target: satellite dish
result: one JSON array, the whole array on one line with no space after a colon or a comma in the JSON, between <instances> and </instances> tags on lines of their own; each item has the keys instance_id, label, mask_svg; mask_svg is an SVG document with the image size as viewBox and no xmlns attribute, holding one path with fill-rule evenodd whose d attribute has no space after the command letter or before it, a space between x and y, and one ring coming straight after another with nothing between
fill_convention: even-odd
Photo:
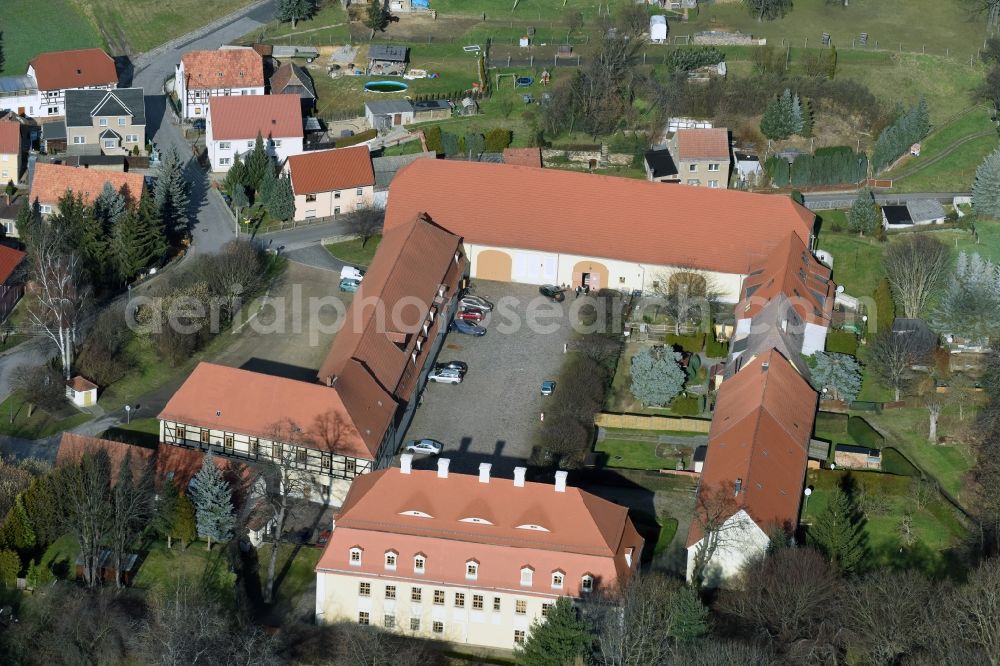
<instances>
[{"instance_id":1,"label":"satellite dish","mask_svg":"<svg viewBox=\"0 0 1000 666\"><path fill-rule=\"evenodd\" d=\"M845 292L845 289L843 285L838 285L836 288L836 293L841 294Z\"/></svg>"}]
</instances>

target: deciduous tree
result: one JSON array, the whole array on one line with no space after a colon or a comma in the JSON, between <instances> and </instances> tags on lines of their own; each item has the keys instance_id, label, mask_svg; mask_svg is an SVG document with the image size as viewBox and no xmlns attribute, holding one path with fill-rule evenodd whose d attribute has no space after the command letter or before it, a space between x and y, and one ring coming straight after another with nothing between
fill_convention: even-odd
<instances>
[{"instance_id":1,"label":"deciduous tree","mask_svg":"<svg viewBox=\"0 0 1000 666\"><path fill-rule=\"evenodd\" d=\"M743 0L744 4L753 15L757 17L758 21L771 20L783 17L786 13L792 9L792 0Z\"/></svg>"},{"instance_id":2,"label":"deciduous tree","mask_svg":"<svg viewBox=\"0 0 1000 666\"><path fill-rule=\"evenodd\" d=\"M372 33L384 31L389 23L390 15L384 3L375 1L377 2L370 2L367 9L364 21L364 25L370 29Z\"/></svg>"},{"instance_id":3,"label":"deciduous tree","mask_svg":"<svg viewBox=\"0 0 1000 666\"><path fill-rule=\"evenodd\" d=\"M752 520L735 515L739 508L736 502L737 490L733 481L712 486L701 486L696 497L695 513L691 529L696 531L701 537L695 546L691 566L691 581L697 587L718 582L711 568L713 560L717 553L732 548L738 548L752 528Z\"/></svg>"},{"instance_id":4,"label":"deciduous tree","mask_svg":"<svg viewBox=\"0 0 1000 666\"><path fill-rule=\"evenodd\" d=\"M906 389L912 376L911 366L923 363L926 359L924 354L917 348L911 336L894 332L890 330L884 330L875 339L870 349L867 361L869 365L876 373L884 384L894 391L894 400L900 401L902 391Z\"/></svg>"},{"instance_id":5,"label":"deciduous tree","mask_svg":"<svg viewBox=\"0 0 1000 666\"><path fill-rule=\"evenodd\" d=\"M348 215L345 221L346 227L350 233L354 234L360 237L362 241L362 247L365 247L368 241L382 232L385 215L384 209L378 208L373 206L359 208Z\"/></svg>"},{"instance_id":6,"label":"deciduous tree","mask_svg":"<svg viewBox=\"0 0 1000 666\"><path fill-rule=\"evenodd\" d=\"M110 462L106 451L101 450L84 454L78 462L65 466L59 478L58 503L62 529L73 534L79 546L79 558L82 565L84 581L88 587L95 587L100 583L99 560L100 552L109 535L113 519L113 510L111 502L111 481Z\"/></svg>"},{"instance_id":7,"label":"deciduous tree","mask_svg":"<svg viewBox=\"0 0 1000 666\"><path fill-rule=\"evenodd\" d=\"M951 263L949 250L943 243L927 234L907 234L901 239L890 244L885 253L884 260L884 268L897 305L902 309L906 318L918 318L925 309L930 299L941 288Z\"/></svg>"},{"instance_id":8,"label":"deciduous tree","mask_svg":"<svg viewBox=\"0 0 1000 666\"><path fill-rule=\"evenodd\" d=\"M135 464L129 450L120 464L117 481L112 488L110 499L112 512L108 535L108 541L115 566L115 583L119 589L123 587L122 571L131 545L149 523L153 516L153 470L151 461L136 475L133 467Z\"/></svg>"},{"instance_id":9,"label":"deciduous tree","mask_svg":"<svg viewBox=\"0 0 1000 666\"><path fill-rule=\"evenodd\" d=\"M283 22L291 22L294 29L298 20L310 18L315 10L315 3L311 0L279 0L276 7L276 15L279 20Z\"/></svg>"}]
</instances>

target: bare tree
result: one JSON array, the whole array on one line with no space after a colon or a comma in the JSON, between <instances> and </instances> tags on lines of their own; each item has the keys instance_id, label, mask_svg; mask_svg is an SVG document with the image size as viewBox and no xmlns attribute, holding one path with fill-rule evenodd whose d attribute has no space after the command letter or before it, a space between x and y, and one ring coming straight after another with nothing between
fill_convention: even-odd
<instances>
[{"instance_id":1,"label":"bare tree","mask_svg":"<svg viewBox=\"0 0 1000 666\"><path fill-rule=\"evenodd\" d=\"M119 589L123 587L122 571L129 548L150 522L153 516L153 466L151 460L146 466L137 480L134 473L131 452L127 452L119 468L119 474L110 496L112 512L108 533L108 541L116 569L115 582Z\"/></svg>"},{"instance_id":2,"label":"bare tree","mask_svg":"<svg viewBox=\"0 0 1000 666\"><path fill-rule=\"evenodd\" d=\"M46 365L40 366L21 366L15 369L13 376L13 387L22 393L28 405L28 417L32 416L35 406L47 411L59 408L66 400L65 386L61 375ZM12 422L15 414L11 413Z\"/></svg>"},{"instance_id":3,"label":"bare tree","mask_svg":"<svg viewBox=\"0 0 1000 666\"><path fill-rule=\"evenodd\" d=\"M709 487L702 486L697 495L693 527L702 535L696 546L694 553L691 580L696 587L702 586L706 581L709 566L713 558L719 550L735 546L742 541L750 526L735 516L739 508L735 499L736 491L734 482L728 482Z\"/></svg>"},{"instance_id":4,"label":"bare tree","mask_svg":"<svg viewBox=\"0 0 1000 666\"><path fill-rule=\"evenodd\" d=\"M985 17L987 24L987 28L991 29L995 27L1000 17L1000 0L966 0L966 3L971 13L976 16L981 16Z\"/></svg>"},{"instance_id":5,"label":"bare tree","mask_svg":"<svg viewBox=\"0 0 1000 666\"><path fill-rule=\"evenodd\" d=\"M684 268L676 272L659 275L653 290L659 297L657 304L664 313L674 320L674 333L680 335L682 326L695 322L699 330L707 330L710 326L712 307L719 299L721 291L715 279L707 273L694 268Z\"/></svg>"},{"instance_id":6,"label":"bare tree","mask_svg":"<svg viewBox=\"0 0 1000 666\"><path fill-rule=\"evenodd\" d=\"M62 528L73 534L78 542L85 584L89 587L95 587L100 581L98 562L101 548L109 534L113 519L111 502L110 463L107 452L100 450L93 453L84 454L79 462L64 467L57 488Z\"/></svg>"},{"instance_id":7,"label":"bare tree","mask_svg":"<svg viewBox=\"0 0 1000 666\"><path fill-rule=\"evenodd\" d=\"M201 275L213 294L217 295L226 301L229 317L234 316L242 298L259 290L264 280L263 252L251 241L239 239L231 241L225 245L220 253L202 258L198 266Z\"/></svg>"},{"instance_id":8,"label":"bare tree","mask_svg":"<svg viewBox=\"0 0 1000 666\"><path fill-rule=\"evenodd\" d=\"M941 288L951 263L949 249L941 242L927 234L914 233L905 235L901 240L891 243L885 252L884 267L895 300L902 309L906 318L917 318L924 310L930 298Z\"/></svg>"},{"instance_id":9,"label":"bare tree","mask_svg":"<svg viewBox=\"0 0 1000 666\"><path fill-rule=\"evenodd\" d=\"M901 335L890 330L883 330L877 337L870 348L868 363L886 385L894 390L895 401L899 401L903 390L907 387L911 378L911 367L924 361L927 354L920 354L911 337L907 335Z\"/></svg>"},{"instance_id":10,"label":"bare tree","mask_svg":"<svg viewBox=\"0 0 1000 666\"><path fill-rule=\"evenodd\" d=\"M385 210L373 206L369 207L360 208L349 214L346 221L346 225L349 232L357 235L361 238L363 248L371 238L381 233L384 222Z\"/></svg>"},{"instance_id":11,"label":"bare tree","mask_svg":"<svg viewBox=\"0 0 1000 666\"><path fill-rule=\"evenodd\" d=\"M948 612L961 638L981 648L992 666L1000 666L1000 560L994 558L985 560L976 570L970 573L966 585L954 591L948 600Z\"/></svg>"},{"instance_id":12,"label":"bare tree","mask_svg":"<svg viewBox=\"0 0 1000 666\"><path fill-rule=\"evenodd\" d=\"M54 231L48 230L40 234L35 242L30 245L27 260L28 272L32 285L27 311L28 319L53 341L59 353L65 380L71 379L80 317L89 295L89 290L84 282L82 262L76 253L65 251L62 240Z\"/></svg>"},{"instance_id":13,"label":"bare tree","mask_svg":"<svg viewBox=\"0 0 1000 666\"><path fill-rule=\"evenodd\" d=\"M944 406L944 401L932 386L924 398L924 404L928 411L929 423L928 441L931 443L937 443L938 437L938 424L940 416Z\"/></svg>"}]
</instances>

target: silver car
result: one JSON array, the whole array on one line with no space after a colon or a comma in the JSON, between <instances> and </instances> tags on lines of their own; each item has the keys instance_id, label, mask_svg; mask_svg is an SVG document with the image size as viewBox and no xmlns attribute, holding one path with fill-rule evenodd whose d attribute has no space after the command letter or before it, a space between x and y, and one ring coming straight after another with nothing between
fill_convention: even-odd
<instances>
[{"instance_id":1,"label":"silver car","mask_svg":"<svg viewBox=\"0 0 1000 666\"><path fill-rule=\"evenodd\" d=\"M463 373L457 369L446 367L436 367L428 374L428 380L437 383L443 383L458 384L462 382L463 378Z\"/></svg>"},{"instance_id":2,"label":"silver car","mask_svg":"<svg viewBox=\"0 0 1000 666\"><path fill-rule=\"evenodd\" d=\"M467 308L477 308L485 312L490 312L494 308L494 304L484 298L470 294L465 294L459 301L459 307L464 309Z\"/></svg>"},{"instance_id":3,"label":"silver car","mask_svg":"<svg viewBox=\"0 0 1000 666\"><path fill-rule=\"evenodd\" d=\"M416 453L432 455L440 454L443 449L443 444L433 439L421 439L419 440L410 440L404 444L403 451L409 453Z\"/></svg>"}]
</instances>

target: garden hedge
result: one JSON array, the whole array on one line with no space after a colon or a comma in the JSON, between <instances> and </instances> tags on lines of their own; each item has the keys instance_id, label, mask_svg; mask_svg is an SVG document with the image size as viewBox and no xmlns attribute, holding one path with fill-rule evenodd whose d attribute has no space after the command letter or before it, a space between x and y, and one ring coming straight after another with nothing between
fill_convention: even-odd
<instances>
[{"instance_id":1,"label":"garden hedge","mask_svg":"<svg viewBox=\"0 0 1000 666\"><path fill-rule=\"evenodd\" d=\"M704 396L698 395L682 395L677 397L671 402L670 409L673 414L681 416L699 416L704 410Z\"/></svg>"},{"instance_id":2,"label":"garden hedge","mask_svg":"<svg viewBox=\"0 0 1000 666\"><path fill-rule=\"evenodd\" d=\"M847 414L819 411L817 414L815 424L815 431L830 434L847 434L849 417Z\"/></svg>"},{"instance_id":3,"label":"garden hedge","mask_svg":"<svg viewBox=\"0 0 1000 666\"><path fill-rule=\"evenodd\" d=\"M921 475L918 469L901 453L896 448L889 447L882 450L882 471L889 474L904 476L920 477Z\"/></svg>"},{"instance_id":4,"label":"garden hedge","mask_svg":"<svg viewBox=\"0 0 1000 666\"><path fill-rule=\"evenodd\" d=\"M370 140L376 138L377 134L377 130L373 129L369 129L358 133L352 136L337 140L335 143L335 148L341 148L356 145Z\"/></svg>"},{"instance_id":5,"label":"garden hedge","mask_svg":"<svg viewBox=\"0 0 1000 666\"><path fill-rule=\"evenodd\" d=\"M826 344L826 351L833 353L841 353L853 356L857 356L858 340L854 334L847 331L839 331L835 330L828 333Z\"/></svg>"},{"instance_id":6,"label":"garden hedge","mask_svg":"<svg viewBox=\"0 0 1000 666\"><path fill-rule=\"evenodd\" d=\"M859 445L869 447L867 448L881 449L884 444L884 437L873 428L864 418L857 416L851 416L848 422L848 433Z\"/></svg>"},{"instance_id":7,"label":"garden hedge","mask_svg":"<svg viewBox=\"0 0 1000 666\"><path fill-rule=\"evenodd\" d=\"M705 345L705 340L706 336L703 332L692 336L674 335L669 335L665 336L665 344L679 347L682 351L694 353L702 351Z\"/></svg>"}]
</instances>

